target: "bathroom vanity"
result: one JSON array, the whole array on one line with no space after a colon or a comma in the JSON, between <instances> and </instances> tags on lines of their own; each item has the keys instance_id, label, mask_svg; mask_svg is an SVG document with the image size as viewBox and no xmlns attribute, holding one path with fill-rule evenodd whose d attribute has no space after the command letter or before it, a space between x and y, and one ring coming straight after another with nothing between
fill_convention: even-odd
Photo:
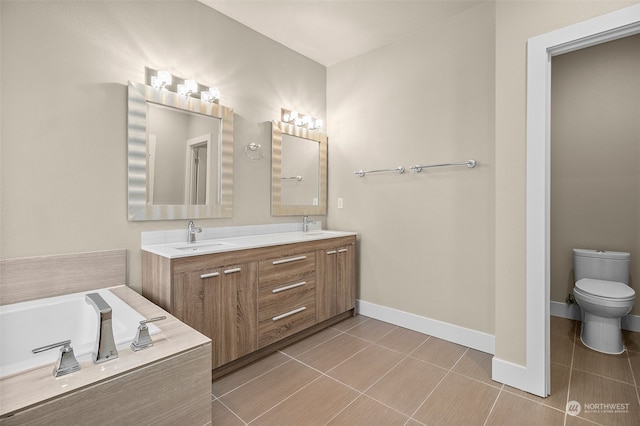
<instances>
[{"instance_id":1,"label":"bathroom vanity","mask_svg":"<svg viewBox=\"0 0 640 426\"><path fill-rule=\"evenodd\" d=\"M355 306L355 263L356 235L349 232L320 231L316 232L293 232L202 241L192 245L186 243L142 246L142 294L212 340L212 365L214 378L224 374L332 324L353 314Z\"/></svg>"}]
</instances>

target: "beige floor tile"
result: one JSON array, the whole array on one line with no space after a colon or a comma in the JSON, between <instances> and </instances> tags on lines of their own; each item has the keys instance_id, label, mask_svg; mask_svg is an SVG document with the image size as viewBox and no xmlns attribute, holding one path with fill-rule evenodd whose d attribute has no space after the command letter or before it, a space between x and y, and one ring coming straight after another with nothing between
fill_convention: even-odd
<instances>
[{"instance_id":1,"label":"beige floor tile","mask_svg":"<svg viewBox=\"0 0 640 426\"><path fill-rule=\"evenodd\" d=\"M633 332L624 330L622 331L626 346L629 351L640 352L640 332Z\"/></svg>"},{"instance_id":2,"label":"beige floor tile","mask_svg":"<svg viewBox=\"0 0 640 426\"><path fill-rule=\"evenodd\" d=\"M411 356L447 369L451 369L464 353L468 349L458 344L452 343L435 337L431 337L421 345L413 352L412 351Z\"/></svg>"},{"instance_id":3,"label":"beige floor tile","mask_svg":"<svg viewBox=\"0 0 640 426\"><path fill-rule=\"evenodd\" d=\"M509 386L505 386L505 390L515 394L552 407L564 411L566 407L570 376L570 367L561 364L551 363L551 395L545 398L543 398Z\"/></svg>"},{"instance_id":4,"label":"beige floor tile","mask_svg":"<svg viewBox=\"0 0 640 426\"><path fill-rule=\"evenodd\" d=\"M356 337L346 334L342 334L308 351L297 357L300 361L323 372L326 372L361 350L370 345L370 343Z\"/></svg>"},{"instance_id":5,"label":"beige floor tile","mask_svg":"<svg viewBox=\"0 0 640 426\"><path fill-rule=\"evenodd\" d=\"M212 425L223 425L227 426L244 425L245 423L223 405L223 404L216 400L212 402Z\"/></svg>"},{"instance_id":6,"label":"beige floor tile","mask_svg":"<svg viewBox=\"0 0 640 426\"><path fill-rule=\"evenodd\" d=\"M638 352L629 352L628 355L631 367L635 380L635 384L636 386L640 386L640 353Z\"/></svg>"},{"instance_id":7,"label":"beige floor tile","mask_svg":"<svg viewBox=\"0 0 640 426\"><path fill-rule=\"evenodd\" d=\"M449 373L412 417L420 422L430 425L482 425L489 414L499 392L498 388L488 385L454 373Z\"/></svg>"},{"instance_id":8,"label":"beige floor tile","mask_svg":"<svg viewBox=\"0 0 640 426\"><path fill-rule=\"evenodd\" d=\"M354 316L356 317L350 317L332 326L334 328L340 331L345 331L356 326L361 323L369 320L370 318L365 316L359 315Z\"/></svg>"},{"instance_id":9,"label":"beige floor tile","mask_svg":"<svg viewBox=\"0 0 640 426\"><path fill-rule=\"evenodd\" d=\"M433 390L447 373L447 371L438 367L432 365L410 357L403 360L386 375L369 389L365 393L369 396L408 416L412 414Z\"/></svg>"},{"instance_id":10,"label":"beige floor tile","mask_svg":"<svg viewBox=\"0 0 640 426\"><path fill-rule=\"evenodd\" d=\"M452 370L458 373L497 387L501 387L502 384L491 379L492 363L493 355L489 354L469 348L464 354L460 360Z\"/></svg>"},{"instance_id":11,"label":"beige floor tile","mask_svg":"<svg viewBox=\"0 0 640 426\"><path fill-rule=\"evenodd\" d=\"M570 366L572 358L574 341L576 334L576 321L564 318L554 316L550 316L550 354L551 362Z\"/></svg>"},{"instance_id":12,"label":"beige floor tile","mask_svg":"<svg viewBox=\"0 0 640 426\"><path fill-rule=\"evenodd\" d=\"M544 425L547 426L562 426L564 422L564 412L552 408L522 397L503 391L500 395L487 420L485 425L494 425L501 426L505 425L534 426Z\"/></svg>"},{"instance_id":13,"label":"beige floor tile","mask_svg":"<svg viewBox=\"0 0 640 426\"><path fill-rule=\"evenodd\" d=\"M330 376L362 392L366 390L405 357L405 355L376 345L372 345L364 349L326 373Z\"/></svg>"},{"instance_id":14,"label":"beige floor tile","mask_svg":"<svg viewBox=\"0 0 640 426\"><path fill-rule=\"evenodd\" d=\"M375 342L378 344L388 348L405 354L409 354L424 342L429 336L415 331L400 327L398 327L380 339Z\"/></svg>"},{"instance_id":15,"label":"beige floor tile","mask_svg":"<svg viewBox=\"0 0 640 426\"><path fill-rule=\"evenodd\" d=\"M566 415L566 417L565 426L597 426L601 424L593 422L590 421L576 416Z\"/></svg>"},{"instance_id":16,"label":"beige floor tile","mask_svg":"<svg viewBox=\"0 0 640 426\"><path fill-rule=\"evenodd\" d=\"M397 328L397 326L381 321L373 319L367 321L359 324L345 331L346 333L371 342L376 342L392 331Z\"/></svg>"},{"instance_id":17,"label":"beige floor tile","mask_svg":"<svg viewBox=\"0 0 640 426\"><path fill-rule=\"evenodd\" d=\"M325 376L322 376L296 393L280 404L251 423L253 425L324 425L344 408L358 397L359 393Z\"/></svg>"},{"instance_id":18,"label":"beige floor tile","mask_svg":"<svg viewBox=\"0 0 640 426\"><path fill-rule=\"evenodd\" d=\"M294 360L288 362L245 384L218 399L247 423L262 414L320 376L318 372Z\"/></svg>"},{"instance_id":19,"label":"beige floor tile","mask_svg":"<svg viewBox=\"0 0 640 426\"><path fill-rule=\"evenodd\" d=\"M404 425L407 421L408 417L403 415L384 405L364 395L362 395L331 421L327 424L332 426L342 425L346 426L361 425L373 425L396 426Z\"/></svg>"},{"instance_id":20,"label":"beige floor tile","mask_svg":"<svg viewBox=\"0 0 640 426\"><path fill-rule=\"evenodd\" d=\"M280 351L290 356L295 357L335 337L341 333L341 332L333 328L327 328L300 341L288 346Z\"/></svg>"},{"instance_id":21,"label":"beige floor tile","mask_svg":"<svg viewBox=\"0 0 640 426\"><path fill-rule=\"evenodd\" d=\"M629 383L633 384L633 380L627 353L625 352L619 355L613 355L601 353L586 347L581 341L577 341L575 345L574 352L573 368L589 372Z\"/></svg>"},{"instance_id":22,"label":"beige floor tile","mask_svg":"<svg viewBox=\"0 0 640 426\"><path fill-rule=\"evenodd\" d=\"M244 367L218 379L212 383L212 392L216 397L220 397L245 383L281 365L290 360L290 358L278 352L277 352L252 363Z\"/></svg>"},{"instance_id":23,"label":"beige floor tile","mask_svg":"<svg viewBox=\"0 0 640 426\"><path fill-rule=\"evenodd\" d=\"M638 425L640 421L640 407L635 387L631 385L574 369L572 375L569 400L575 401L581 404L581 410L578 416L585 419L608 425ZM599 404L622 404L629 408L625 412L617 413L613 412L607 413L607 407L603 407Z\"/></svg>"}]
</instances>

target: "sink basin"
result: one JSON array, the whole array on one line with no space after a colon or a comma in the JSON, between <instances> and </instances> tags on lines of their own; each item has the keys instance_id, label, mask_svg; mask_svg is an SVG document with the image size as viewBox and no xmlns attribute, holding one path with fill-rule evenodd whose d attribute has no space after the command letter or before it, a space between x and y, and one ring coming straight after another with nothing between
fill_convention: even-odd
<instances>
[{"instance_id":1,"label":"sink basin","mask_svg":"<svg viewBox=\"0 0 640 426\"><path fill-rule=\"evenodd\" d=\"M187 243L179 245L172 247L176 250L183 251L194 252L207 251L233 246L233 244L225 242L213 242L209 242L191 243Z\"/></svg>"}]
</instances>

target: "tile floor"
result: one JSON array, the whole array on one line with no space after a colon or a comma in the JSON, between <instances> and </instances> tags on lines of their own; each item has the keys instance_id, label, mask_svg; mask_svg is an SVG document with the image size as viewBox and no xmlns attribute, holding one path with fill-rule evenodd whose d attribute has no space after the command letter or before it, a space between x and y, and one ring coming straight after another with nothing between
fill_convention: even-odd
<instances>
[{"instance_id":1,"label":"tile floor","mask_svg":"<svg viewBox=\"0 0 640 426\"><path fill-rule=\"evenodd\" d=\"M220 379L212 384L213 425L543 425L640 425L640 333L625 332L628 351L618 356L604 355L585 348L578 337L579 322L553 317L551 321L551 350L552 396L543 399L492 381L490 377L491 355L363 316L355 316ZM576 416L564 413L568 400L581 403L581 412ZM603 404L616 404L622 412L605 413L610 407Z\"/></svg>"}]
</instances>

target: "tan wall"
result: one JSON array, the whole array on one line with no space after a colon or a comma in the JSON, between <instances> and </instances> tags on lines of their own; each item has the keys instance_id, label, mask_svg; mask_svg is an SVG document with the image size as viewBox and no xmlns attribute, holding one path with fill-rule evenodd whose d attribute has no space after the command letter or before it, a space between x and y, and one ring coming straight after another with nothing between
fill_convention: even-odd
<instances>
[{"instance_id":1,"label":"tan wall","mask_svg":"<svg viewBox=\"0 0 640 426\"><path fill-rule=\"evenodd\" d=\"M640 290L640 119L640 34L630 37L555 57L552 61L551 148L551 301L563 302L574 286L572 258L572 248L598 249L631 252L631 274L636 291ZM635 304L632 314L640 314L640 304Z\"/></svg>"},{"instance_id":2,"label":"tan wall","mask_svg":"<svg viewBox=\"0 0 640 426\"><path fill-rule=\"evenodd\" d=\"M366 301L491 334L494 330L494 132L494 5L489 1L401 40L328 69L329 151L329 228L357 231L360 235L360 299ZM408 170L409 165L462 161L473 158L480 163L474 170L465 167L425 170L419 174ZM396 167L401 164L408 168L405 174L371 174L361 179L353 171ZM344 209L337 209L337 197L344 199Z\"/></svg>"},{"instance_id":3,"label":"tan wall","mask_svg":"<svg viewBox=\"0 0 640 426\"><path fill-rule=\"evenodd\" d=\"M149 230L186 228L187 221L127 222L127 81L144 82L145 65L155 69L167 69L176 75L219 87L222 92L222 103L234 109L235 152L234 157L234 219L196 221L203 227L289 222L292 218L270 218L270 154L261 161L251 161L243 155L243 148L250 142L260 143L270 151L270 121L279 117L281 107L299 110L320 118L326 117L326 68L266 38L194 0L149 2L145 1L78 2L56 1L28 2L4 1L0 3L2 48L1 81L1 220L0 257L5 258L123 248L128 249L129 285L136 289L140 288L140 232Z\"/></svg>"},{"instance_id":4,"label":"tan wall","mask_svg":"<svg viewBox=\"0 0 640 426\"><path fill-rule=\"evenodd\" d=\"M526 47L527 39L637 3L637 1L497 1L496 6L496 157L496 284L495 317L496 357L518 364L526 364L526 302L525 257L526 196L525 189L526 158L525 154L526 110Z\"/></svg>"}]
</instances>

